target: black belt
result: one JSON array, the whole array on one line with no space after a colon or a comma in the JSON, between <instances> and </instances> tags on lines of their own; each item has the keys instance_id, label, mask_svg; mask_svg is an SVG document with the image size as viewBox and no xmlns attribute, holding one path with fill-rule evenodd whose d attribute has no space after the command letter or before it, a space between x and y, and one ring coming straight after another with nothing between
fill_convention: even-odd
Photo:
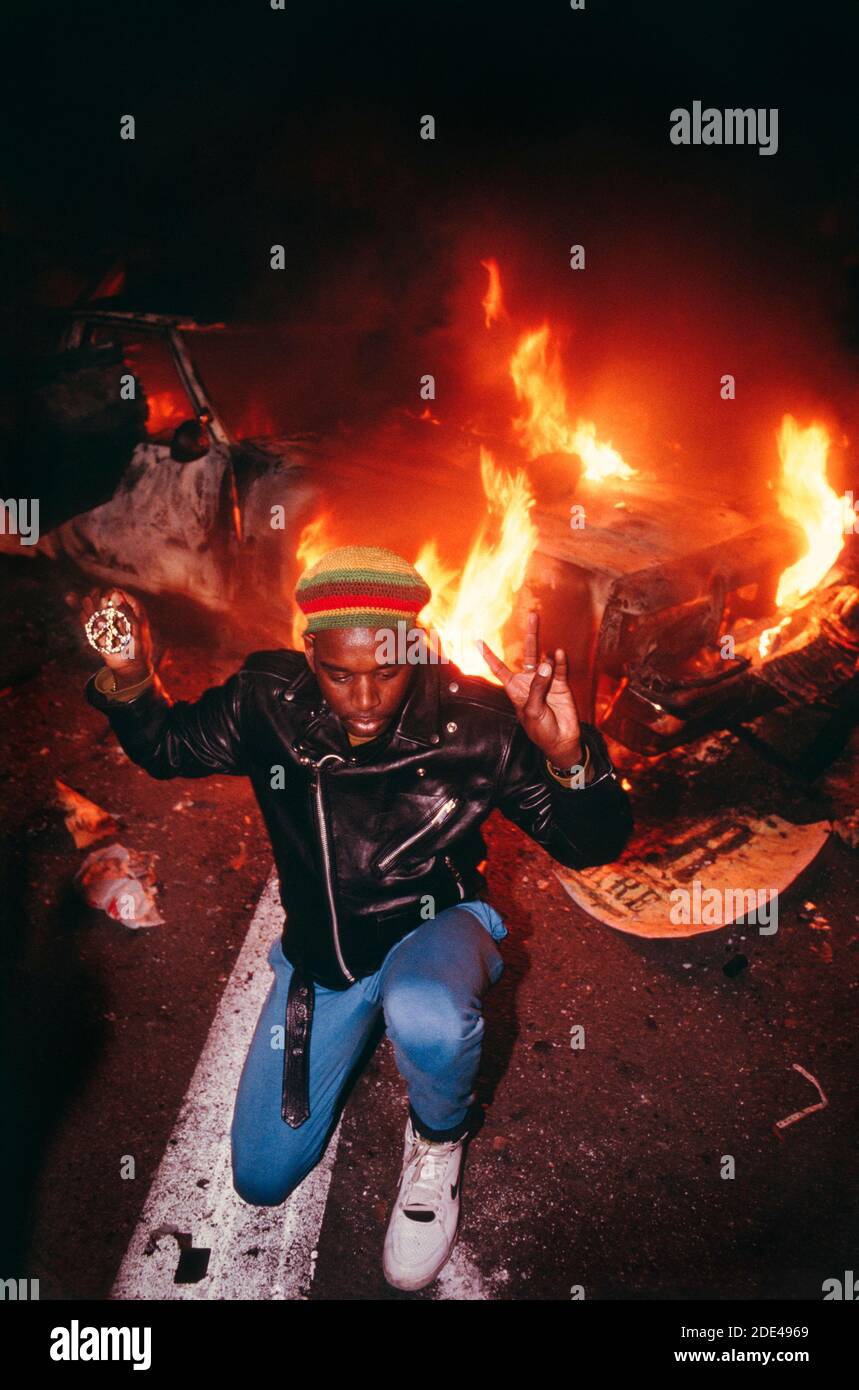
<instances>
[{"instance_id":1,"label":"black belt","mask_svg":"<svg viewBox=\"0 0 859 1390\"><path fill-rule=\"evenodd\" d=\"M315 993L314 981L298 966L294 966L289 985L286 1008L282 1097L282 1118L290 1127L299 1128L310 1115L309 1092L309 1048Z\"/></svg>"}]
</instances>

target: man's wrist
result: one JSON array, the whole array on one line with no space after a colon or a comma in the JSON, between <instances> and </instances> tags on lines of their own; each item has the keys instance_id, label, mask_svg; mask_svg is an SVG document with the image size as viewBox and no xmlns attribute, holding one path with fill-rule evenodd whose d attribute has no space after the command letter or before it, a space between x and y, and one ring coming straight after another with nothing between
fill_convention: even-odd
<instances>
[{"instance_id":1,"label":"man's wrist","mask_svg":"<svg viewBox=\"0 0 859 1390\"><path fill-rule=\"evenodd\" d=\"M128 689L142 683L151 677L153 673L152 667L147 666L129 669L113 670L116 691Z\"/></svg>"},{"instance_id":2,"label":"man's wrist","mask_svg":"<svg viewBox=\"0 0 859 1390\"><path fill-rule=\"evenodd\" d=\"M583 761L586 749L581 738L575 746L567 746L557 754L546 754L549 763L555 767L562 768L580 765Z\"/></svg>"},{"instance_id":3,"label":"man's wrist","mask_svg":"<svg viewBox=\"0 0 859 1390\"><path fill-rule=\"evenodd\" d=\"M568 787L586 784L593 778L593 768L588 747L585 744L578 760L561 765L552 758L546 757L546 767L555 780Z\"/></svg>"},{"instance_id":4,"label":"man's wrist","mask_svg":"<svg viewBox=\"0 0 859 1390\"><path fill-rule=\"evenodd\" d=\"M122 679L118 679L118 672L104 665L95 675L94 684L97 691L108 699L125 701L135 697L150 685L154 678L154 669L146 667L141 675L139 670L132 672L122 672Z\"/></svg>"}]
</instances>

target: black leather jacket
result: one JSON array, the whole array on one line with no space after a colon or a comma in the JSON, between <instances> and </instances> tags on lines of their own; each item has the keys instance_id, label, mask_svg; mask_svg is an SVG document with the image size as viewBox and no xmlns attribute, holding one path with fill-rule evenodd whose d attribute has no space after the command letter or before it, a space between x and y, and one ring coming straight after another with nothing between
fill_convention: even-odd
<instances>
[{"instance_id":1,"label":"black leather jacket","mask_svg":"<svg viewBox=\"0 0 859 1390\"><path fill-rule=\"evenodd\" d=\"M172 702L154 685L127 703L112 701L88 682L87 699L106 714L127 755L155 778L249 775L270 835L286 914L282 940L285 957L322 985L340 990L378 969L391 946L427 916L463 899L484 896L486 882L477 867L487 853L479 827L495 807L565 866L576 868L608 862L619 856L633 827L629 803L611 765L602 735L591 725L583 724L582 735L594 765L594 779L584 787L567 789L551 777L541 752L526 736L504 691L483 679L462 674L453 663L418 665L400 714L387 731L367 745L351 746L342 724L328 707L303 653L279 650L253 653L238 672L194 702Z\"/></svg>"}]
</instances>

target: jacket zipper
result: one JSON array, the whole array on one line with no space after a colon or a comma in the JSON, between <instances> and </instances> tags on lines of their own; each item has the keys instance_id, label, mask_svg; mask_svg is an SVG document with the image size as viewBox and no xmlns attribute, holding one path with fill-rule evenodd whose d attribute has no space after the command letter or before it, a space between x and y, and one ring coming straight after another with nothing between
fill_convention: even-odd
<instances>
[{"instance_id":1,"label":"jacket zipper","mask_svg":"<svg viewBox=\"0 0 859 1390\"><path fill-rule=\"evenodd\" d=\"M316 805L316 810L322 855L326 891L331 919L333 942L338 963L342 972L350 983L355 983L355 977L348 970L342 952L339 935L337 914L334 899L330 861L330 854L320 770L328 759L332 759L336 762L345 762L343 758L335 754L327 754L317 764L307 759L313 769L315 776L313 787Z\"/></svg>"},{"instance_id":2,"label":"jacket zipper","mask_svg":"<svg viewBox=\"0 0 859 1390\"><path fill-rule=\"evenodd\" d=\"M461 874L457 867L453 864L451 856L444 856L444 862L454 878L458 889L460 901L465 900L466 894Z\"/></svg>"},{"instance_id":3,"label":"jacket zipper","mask_svg":"<svg viewBox=\"0 0 859 1390\"><path fill-rule=\"evenodd\" d=\"M377 863L377 870L382 873L404 852L426 833L447 819L452 812L459 803L459 797L450 797L409 837L393 850L387 852Z\"/></svg>"}]
</instances>

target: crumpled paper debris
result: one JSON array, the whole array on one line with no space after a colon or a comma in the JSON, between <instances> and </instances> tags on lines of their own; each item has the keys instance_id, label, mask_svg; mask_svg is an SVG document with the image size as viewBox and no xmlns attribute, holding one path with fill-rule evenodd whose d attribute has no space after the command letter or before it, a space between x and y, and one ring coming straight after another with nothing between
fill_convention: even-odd
<instances>
[{"instance_id":1,"label":"crumpled paper debris","mask_svg":"<svg viewBox=\"0 0 859 1390\"><path fill-rule=\"evenodd\" d=\"M97 841L117 833L118 827L112 816L96 804L59 780L55 779L59 804L64 814L66 827L71 835L77 848L85 848Z\"/></svg>"},{"instance_id":2,"label":"crumpled paper debris","mask_svg":"<svg viewBox=\"0 0 859 1390\"><path fill-rule=\"evenodd\" d=\"M100 910L123 925L134 929L165 924L159 913L155 899L157 890L155 882L154 855L130 852L118 842L91 852L80 867L74 881L89 906Z\"/></svg>"}]
</instances>

